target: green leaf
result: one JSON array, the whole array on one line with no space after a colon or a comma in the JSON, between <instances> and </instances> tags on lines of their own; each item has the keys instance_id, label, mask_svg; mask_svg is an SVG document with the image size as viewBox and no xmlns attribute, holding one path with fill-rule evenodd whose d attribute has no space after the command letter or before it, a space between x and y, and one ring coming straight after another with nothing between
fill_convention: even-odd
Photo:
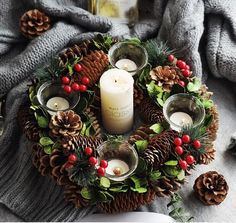
<instances>
[{"instance_id":1,"label":"green leaf","mask_svg":"<svg viewBox=\"0 0 236 223\"><path fill-rule=\"evenodd\" d=\"M37 118L37 122L40 128L47 128L49 123L48 119L43 116L38 116Z\"/></svg>"},{"instance_id":2,"label":"green leaf","mask_svg":"<svg viewBox=\"0 0 236 223\"><path fill-rule=\"evenodd\" d=\"M160 134L164 129L160 123L158 123L153 125L149 128L155 132L155 133Z\"/></svg>"},{"instance_id":3,"label":"green leaf","mask_svg":"<svg viewBox=\"0 0 236 223\"><path fill-rule=\"evenodd\" d=\"M141 175L145 174L146 175L147 170L147 166L146 162L143 158L139 157L138 165L135 171L136 174Z\"/></svg>"},{"instance_id":4,"label":"green leaf","mask_svg":"<svg viewBox=\"0 0 236 223\"><path fill-rule=\"evenodd\" d=\"M53 145L54 143L51 138L47 137L43 137L39 139L41 140L39 141L42 146L44 146Z\"/></svg>"},{"instance_id":5,"label":"green leaf","mask_svg":"<svg viewBox=\"0 0 236 223\"><path fill-rule=\"evenodd\" d=\"M151 95L155 93L155 83L156 82L152 81L150 83L146 85L148 93Z\"/></svg>"},{"instance_id":6,"label":"green leaf","mask_svg":"<svg viewBox=\"0 0 236 223\"><path fill-rule=\"evenodd\" d=\"M135 188L131 187L131 190L135 192L142 193L146 193L147 192L147 188L143 187Z\"/></svg>"},{"instance_id":7,"label":"green leaf","mask_svg":"<svg viewBox=\"0 0 236 223\"><path fill-rule=\"evenodd\" d=\"M110 191L119 193L123 192L127 192L128 191L128 187L126 186L118 186L120 187L115 187L109 188Z\"/></svg>"},{"instance_id":8,"label":"green leaf","mask_svg":"<svg viewBox=\"0 0 236 223\"><path fill-rule=\"evenodd\" d=\"M86 124L84 122L83 125L82 129L80 133L80 135L84 136L86 131Z\"/></svg>"},{"instance_id":9,"label":"green leaf","mask_svg":"<svg viewBox=\"0 0 236 223\"><path fill-rule=\"evenodd\" d=\"M164 101L162 99L158 98L156 99L158 103L162 108L164 104Z\"/></svg>"},{"instance_id":10,"label":"green leaf","mask_svg":"<svg viewBox=\"0 0 236 223\"><path fill-rule=\"evenodd\" d=\"M100 187L109 188L111 184L109 179L105 177L101 177L100 180Z\"/></svg>"},{"instance_id":11,"label":"green leaf","mask_svg":"<svg viewBox=\"0 0 236 223\"><path fill-rule=\"evenodd\" d=\"M161 178L161 172L157 170L156 171L152 171L149 175L149 179L152 181L155 181Z\"/></svg>"},{"instance_id":12,"label":"green leaf","mask_svg":"<svg viewBox=\"0 0 236 223\"><path fill-rule=\"evenodd\" d=\"M205 108L206 109L210 109L212 106L213 108L214 102L211 100L203 100L202 103Z\"/></svg>"},{"instance_id":13,"label":"green leaf","mask_svg":"<svg viewBox=\"0 0 236 223\"><path fill-rule=\"evenodd\" d=\"M169 92L164 92L163 96L163 100L164 102L169 98L170 94Z\"/></svg>"},{"instance_id":14,"label":"green leaf","mask_svg":"<svg viewBox=\"0 0 236 223\"><path fill-rule=\"evenodd\" d=\"M140 153L144 152L145 148L146 149L148 145L148 141L146 140L139 140L135 142L136 147L138 152Z\"/></svg>"},{"instance_id":15,"label":"green leaf","mask_svg":"<svg viewBox=\"0 0 236 223\"><path fill-rule=\"evenodd\" d=\"M52 146L48 145L48 146L43 147L45 153L49 155L51 154L53 150L52 151Z\"/></svg>"},{"instance_id":16,"label":"green leaf","mask_svg":"<svg viewBox=\"0 0 236 223\"><path fill-rule=\"evenodd\" d=\"M90 190L86 187L83 187L81 191L82 192L80 192L82 197L88 200L92 199L92 194Z\"/></svg>"},{"instance_id":17,"label":"green leaf","mask_svg":"<svg viewBox=\"0 0 236 223\"><path fill-rule=\"evenodd\" d=\"M178 161L176 160L172 160L165 162L165 165L168 166L177 166L178 165Z\"/></svg>"},{"instance_id":18,"label":"green leaf","mask_svg":"<svg viewBox=\"0 0 236 223\"><path fill-rule=\"evenodd\" d=\"M180 169L175 166L165 166L163 170L164 170L164 172L167 176L176 177L177 177L180 172Z\"/></svg>"},{"instance_id":19,"label":"green leaf","mask_svg":"<svg viewBox=\"0 0 236 223\"><path fill-rule=\"evenodd\" d=\"M200 89L201 85L201 81L197 78L196 78L192 81L194 82L189 82L187 86L187 90L190 92L196 92Z\"/></svg>"},{"instance_id":20,"label":"green leaf","mask_svg":"<svg viewBox=\"0 0 236 223\"><path fill-rule=\"evenodd\" d=\"M182 181L183 180L185 179L185 171L183 170L181 170L177 176L178 180Z\"/></svg>"},{"instance_id":21,"label":"green leaf","mask_svg":"<svg viewBox=\"0 0 236 223\"><path fill-rule=\"evenodd\" d=\"M68 63L67 68L69 72L70 77L72 74L73 76L73 68L71 64L69 64Z\"/></svg>"},{"instance_id":22,"label":"green leaf","mask_svg":"<svg viewBox=\"0 0 236 223\"><path fill-rule=\"evenodd\" d=\"M141 187L141 183L139 178L137 176L133 176L130 178L134 184L134 188L140 188Z\"/></svg>"}]
</instances>

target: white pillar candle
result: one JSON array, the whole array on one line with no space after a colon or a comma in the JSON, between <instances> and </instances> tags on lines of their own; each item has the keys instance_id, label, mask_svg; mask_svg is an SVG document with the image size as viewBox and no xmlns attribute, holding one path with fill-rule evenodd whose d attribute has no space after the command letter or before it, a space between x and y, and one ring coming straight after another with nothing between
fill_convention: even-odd
<instances>
[{"instance_id":1,"label":"white pillar candle","mask_svg":"<svg viewBox=\"0 0 236 223\"><path fill-rule=\"evenodd\" d=\"M173 113L170 117L170 121L174 123L175 125L179 126L179 128L174 130L180 131L179 130L184 126L188 126L193 124L193 121L190 115L184 112L177 112ZM171 127L173 128L172 125Z\"/></svg>"},{"instance_id":2,"label":"white pillar candle","mask_svg":"<svg viewBox=\"0 0 236 223\"><path fill-rule=\"evenodd\" d=\"M115 65L117 68L125 70L129 72L133 72L134 72L134 74L137 69L138 68L135 62L129 59L121 59L117 61Z\"/></svg>"},{"instance_id":3,"label":"white pillar candle","mask_svg":"<svg viewBox=\"0 0 236 223\"><path fill-rule=\"evenodd\" d=\"M66 98L60 97L54 97L50 99L49 99L46 104L46 106L50 109L55 111L55 112L48 110L48 113L52 115L55 115L57 111L63 111L67 109L69 109L70 106L68 100L64 99Z\"/></svg>"},{"instance_id":4,"label":"white pillar candle","mask_svg":"<svg viewBox=\"0 0 236 223\"><path fill-rule=\"evenodd\" d=\"M121 160L117 159L113 159L109 161L108 162L108 167L106 169L106 173L110 175L118 175L116 176L122 175L128 172L129 171L129 167L127 163ZM118 170L119 172L119 173L117 172Z\"/></svg>"},{"instance_id":5,"label":"white pillar candle","mask_svg":"<svg viewBox=\"0 0 236 223\"><path fill-rule=\"evenodd\" d=\"M113 134L122 134L128 131L132 128L133 124L134 109L133 108L133 87L134 81L131 75L129 75L127 71L114 68L109 70L104 73L100 79L101 104L102 117L104 126L107 131Z\"/></svg>"}]
</instances>

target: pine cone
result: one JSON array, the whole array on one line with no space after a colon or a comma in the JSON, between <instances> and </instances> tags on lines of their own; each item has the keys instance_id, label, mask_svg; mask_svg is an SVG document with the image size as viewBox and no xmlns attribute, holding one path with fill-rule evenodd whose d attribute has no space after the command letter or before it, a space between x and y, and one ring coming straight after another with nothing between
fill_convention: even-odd
<instances>
[{"instance_id":1,"label":"pine cone","mask_svg":"<svg viewBox=\"0 0 236 223\"><path fill-rule=\"evenodd\" d=\"M154 134L153 130L151 130L149 125L143 125L141 126L132 133L129 138L128 141L130 144L134 144L136 141L141 140L147 140L149 141L150 134Z\"/></svg>"},{"instance_id":2,"label":"pine cone","mask_svg":"<svg viewBox=\"0 0 236 223\"><path fill-rule=\"evenodd\" d=\"M91 51L94 47L93 46L93 42L90 40L86 40L81 43L82 44L76 45L76 44L73 46L66 49L59 54L59 65L63 67L67 67L66 66L69 61L70 60L74 58L87 56Z\"/></svg>"},{"instance_id":3,"label":"pine cone","mask_svg":"<svg viewBox=\"0 0 236 223\"><path fill-rule=\"evenodd\" d=\"M202 164L208 165L211 161L213 161L215 157L215 153L216 151L212 143L211 145L206 147L205 149L205 153L200 155L200 158L199 163Z\"/></svg>"},{"instance_id":4,"label":"pine cone","mask_svg":"<svg viewBox=\"0 0 236 223\"><path fill-rule=\"evenodd\" d=\"M71 136L63 138L61 143L65 154L67 154L71 151L73 151L78 148L83 148L90 147L96 149L103 141L103 139L98 137L91 137L83 136L77 135L79 136Z\"/></svg>"},{"instance_id":5,"label":"pine cone","mask_svg":"<svg viewBox=\"0 0 236 223\"><path fill-rule=\"evenodd\" d=\"M180 189L181 185L182 182L178 181L177 179L164 177L163 178L158 180L159 181L153 182L151 184L155 191L157 196L160 197L170 196L172 195Z\"/></svg>"},{"instance_id":6,"label":"pine cone","mask_svg":"<svg viewBox=\"0 0 236 223\"><path fill-rule=\"evenodd\" d=\"M167 66L161 67L163 66L158 66L150 71L150 75L151 79L157 82L158 86L162 86L162 87L165 91L170 92L172 88L173 85L178 83L180 79L177 72L175 68Z\"/></svg>"},{"instance_id":7,"label":"pine cone","mask_svg":"<svg viewBox=\"0 0 236 223\"><path fill-rule=\"evenodd\" d=\"M218 128L219 128L219 116L218 111L216 106L214 106L206 111L208 112L206 113L213 115L213 119L212 122L207 130L208 136L210 141L212 141L212 142L216 140Z\"/></svg>"},{"instance_id":8,"label":"pine cone","mask_svg":"<svg viewBox=\"0 0 236 223\"><path fill-rule=\"evenodd\" d=\"M101 126L96 115L95 114L92 110L91 108L87 108L85 112L88 116L90 118L91 124L95 132L96 133L92 136L98 137L102 137L102 131Z\"/></svg>"},{"instance_id":9,"label":"pine cone","mask_svg":"<svg viewBox=\"0 0 236 223\"><path fill-rule=\"evenodd\" d=\"M132 191L129 191L125 193L118 193L115 195L115 199L108 203L100 203L97 205L100 210L107 213L116 213L132 211L138 208L139 206L148 204L152 202L155 198L155 191L150 189L145 193L136 193Z\"/></svg>"},{"instance_id":10,"label":"pine cone","mask_svg":"<svg viewBox=\"0 0 236 223\"><path fill-rule=\"evenodd\" d=\"M202 98L207 99L207 100L211 98L213 94L213 92L209 92L208 89L208 87L206 85L202 85L199 90L198 93Z\"/></svg>"},{"instance_id":11,"label":"pine cone","mask_svg":"<svg viewBox=\"0 0 236 223\"><path fill-rule=\"evenodd\" d=\"M217 205L224 201L227 195L229 189L226 181L225 180L223 175L219 174L215 171L210 171L206 173L199 176L195 181L194 187L195 194L204 204L209 205Z\"/></svg>"},{"instance_id":12,"label":"pine cone","mask_svg":"<svg viewBox=\"0 0 236 223\"><path fill-rule=\"evenodd\" d=\"M154 168L155 169L159 169L168 159L173 147L173 144L174 136L178 134L178 133L173 130L168 130L164 132L158 135L157 135L149 140L149 143L147 148L144 152L143 157L148 165Z\"/></svg>"},{"instance_id":13,"label":"pine cone","mask_svg":"<svg viewBox=\"0 0 236 223\"><path fill-rule=\"evenodd\" d=\"M40 137L41 130L40 130L36 121L34 115L31 111L29 107L29 104L26 104L21 106L18 112L18 117L17 115L19 125L22 130L26 136L30 141L37 142L39 141Z\"/></svg>"},{"instance_id":14,"label":"pine cone","mask_svg":"<svg viewBox=\"0 0 236 223\"><path fill-rule=\"evenodd\" d=\"M51 118L51 120L49 124L49 128L51 129L50 134L53 137L59 137L76 136L80 134L80 130L82 129L83 124L79 115L77 115L74 111L70 110L71 111L59 112Z\"/></svg>"},{"instance_id":15,"label":"pine cone","mask_svg":"<svg viewBox=\"0 0 236 223\"><path fill-rule=\"evenodd\" d=\"M83 76L87 76L90 80L90 84L89 86L91 87L95 85L106 68L108 67L109 63L107 54L102 51L103 50L97 51L98 50L91 52L89 55L85 56L81 62L79 63L81 64L83 68L81 72L82 77Z\"/></svg>"},{"instance_id":16,"label":"pine cone","mask_svg":"<svg viewBox=\"0 0 236 223\"><path fill-rule=\"evenodd\" d=\"M43 13L36 9L32 9L34 10L30 10L23 14L20 20L20 29L23 35L28 38L32 39L43 34L45 32L50 29L51 25L50 24L50 18Z\"/></svg>"},{"instance_id":17,"label":"pine cone","mask_svg":"<svg viewBox=\"0 0 236 223\"><path fill-rule=\"evenodd\" d=\"M145 98L141 101L141 105L139 111L141 117L146 124L150 124L159 123L164 121L164 118L162 110L152 101L153 100L149 98Z\"/></svg>"},{"instance_id":18,"label":"pine cone","mask_svg":"<svg viewBox=\"0 0 236 223\"><path fill-rule=\"evenodd\" d=\"M50 155L46 154L43 149L39 144L33 144L32 147L32 161L34 166L38 169L39 173L43 176L48 176L51 172L52 169L50 165Z\"/></svg>"},{"instance_id":19,"label":"pine cone","mask_svg":"<svg viewBox=\"0 0 236 223\"><path fill-rule=\"evenodd\" d=\"M68 173L65 168L66 162L67 162L67 158L63 153L61 150L55 149L50 156L49 163L52 169L51 170L51 174L50 172L51 177L55 180L58 185L65 185L70 182L68 175Z\"/></svg>"},{"instance_id":20,"label":"pine cone","mask_svg":"<svg viewBox=\"0 0 236 223\"><path fill-rule=\"evenodd\" d=\"M77 185L71 182L67 184L66 183L64 190L64 196L66 201L71 202L73 203L76 208L80 208L85 207L89 205L89 201L83 198L80 193L81 192L81 188Z\"/></svg>"},{"instance_id":21,"label":"pine cone","mask_svg":"<svg viewBox=\"0 0 236 223\"><path fill-rule=\"evenodd\" d=\"M134 88L134 105L135 107L139 106L144 98L144 93L142 89L136 86Z\"/></svg>"}]
</instances>

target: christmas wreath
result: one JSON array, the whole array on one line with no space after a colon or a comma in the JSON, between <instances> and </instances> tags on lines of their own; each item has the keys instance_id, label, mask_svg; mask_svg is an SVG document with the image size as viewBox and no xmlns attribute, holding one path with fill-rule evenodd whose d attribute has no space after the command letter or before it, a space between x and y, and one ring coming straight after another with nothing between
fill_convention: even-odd
<instances>
[{"instance_id":1,"label":"christmas wreath","mask_svg":"<svg viewBox=\"0 0 236 223\"><path fill-rule=\"evenodd\" d=\"M216 107L211 99L212 94L191 71L190 67L185 61L178 59L174 52L165 45L154 40L143 42L137 39L130 39L125 41L130 43L143 46L146 50L148 55L148 64L134 76L134 105L138 114L136 118L142 120L142 124L129 135L127 140L135 149L138 155L138 165L132 175L122 181L114 181L106 177L107 160L99 159L97 149L105 140L113 145L122 141L121 136L110 136L105 134L101 125L99 80L102 74L111 67L107 54L109 50L117 41L109 36L99 36L92 40L87 40L71 47L60 53L58 57L54 58L47 64L36 70L32 84L29 88L29 102L21 106L18 117L20 125L28 139L33 142L31 150L33 164L43 176L51 176L60 185L64 187L65 200L72 202L78 208L95 205L103 211L110 213L134 210L141 205L149 203L157 197L171 196L179 189L184 182L186 177L197 164L207 164L214 159L215 150L213 145L218 127L218 115ZM199 126L185 126L179 131L172 130L163 115L163 105L169 97L181 93L189 94L197 98L205 108L205 118ZM75 93L80 96L79 102L72 110L62 111L52 115L40 105L37 95L39 87L48 82L59 83L68 95Z\"/></svg>"}]
</instances>

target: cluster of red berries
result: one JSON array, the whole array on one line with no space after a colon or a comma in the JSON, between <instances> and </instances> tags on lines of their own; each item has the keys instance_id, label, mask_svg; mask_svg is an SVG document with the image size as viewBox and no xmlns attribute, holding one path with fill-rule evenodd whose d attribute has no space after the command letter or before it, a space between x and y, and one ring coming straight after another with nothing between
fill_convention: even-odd
<instances>
[{"instance_id":1,"label":"cluster of red berries","mask_svg":"<svg viewBox=\"0 0 236 223\"><path fill-rule=\"evenodd\" d=\"M190 67L185 61L181 60L177 60L174 55L170 54L168 57L168 61L172 63L175 62L176 62L176 66L180 69L184 77L189 77L193 74L192 73L190 69ZM179 82L179 86L180 84L183 88L185 86L185 82L181 80Z\"/></svg>"},{"instance_id":2,"label":"cluster of red berries","mask_svg":"<svg viewBox=\"0 0 236 223\"><path fill-rule=\"evenodd\" d=\"M67 164L66 162L65 169L69 169L73 168L78 159L76 155L74 154L70 154L68 157Z\"/></svg>"},{"instance_id":3,"label":"cluster of red berries","mask_svg":"<svg viewBox=\"0 0 236 223\"><path fill-rule=\"evenodd\" d=\"M174 139L174 143L176 147L175 148L175 152L180 156L184 155L184 159L181 158L179 161L179 165L181 169L186 170L189 164L190 165L191 165L195 163L195 159L192 155L187 153L187 155L186 155L183 147L181 146L184 144L189 144L191 143L194 148L195 149L197 150L201 148L201 143L200 141L196 139L192 141L189 135L186 134L181 137L183 138L178 137Z\"/></svg>"},{"instance_id":4,"label":"cluster of red berries","mask_svg":"<svg viewBox=\"0 0 236 223\"><path fill-rule=\"evenodd\" d=\"M87 91L87 87L90 83L90 79L88 77L84 76L81 78L81 84L73 80L68 76L63 76L61 80L61 82L63 86L64 91L69 94L73 91L85 92ZM82 67L79 63L74 65L74 71L78 73L81 72L82 68Z\"/></svg>"}]
</instances>

